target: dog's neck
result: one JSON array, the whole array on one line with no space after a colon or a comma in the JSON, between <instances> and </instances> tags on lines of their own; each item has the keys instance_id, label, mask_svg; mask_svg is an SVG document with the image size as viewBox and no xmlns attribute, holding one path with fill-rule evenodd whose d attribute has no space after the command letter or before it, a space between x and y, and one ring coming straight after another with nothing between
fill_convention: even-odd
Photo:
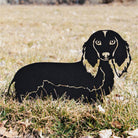
<instances>
[{"instance_id":1,"label":"dog's neck","mask_svg":"<svg viewBox=\"0 0 138 138\"><path fill-rule=\"evenodd\" d=\"M110 78L114 78L113 66L111 60L107 61L100 61L100 66L106 75L106 78L108 76Z\"/></svg>"},{"instance_id":2,"label":"dog's neck","mask_svg":"<svg viewBox=\"0 0 138 138\"><path fill-rule=\"evenodd\" d=\"M92 75L94 77L96 77L99 67L101 67L105 73L106 72L109 71L113 71L112 68L112 63L109 61L100 61L102 60L98 59L96 65L93 67L88 61L85 57L84 55L82 58L83 67L84 66L86 70L86 71Z\"/></svg>"}]
</instances>

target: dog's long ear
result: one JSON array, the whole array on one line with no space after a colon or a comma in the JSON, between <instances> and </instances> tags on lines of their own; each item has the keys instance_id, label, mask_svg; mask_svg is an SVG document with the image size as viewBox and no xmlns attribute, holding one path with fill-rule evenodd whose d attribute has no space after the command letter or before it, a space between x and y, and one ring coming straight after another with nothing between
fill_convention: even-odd
<instances>
[{"instance_id":1,"label":"dog's long ear","mask_svg":"<svg viewBox=\"0 0 138 138\"><path fill-rule=\"evenodd\" d=\"M117 37L116 37L118 42L118 46L114 54L114 59L112 61L115 71L118 77L121 77L124 72L127 72L127 70L130 64L131 60L130 52L129 51L129 47L128 43L121 38L121 36L117 35Z\"/></svg>"},{"instance_id":2,"label":"dog's long ear","mask_svg":"<svg viewBox=\"0 0 138 138\"><path fill-rule=\"evenodd\" d=\"M98 58L97 53L94 48L93 45L93 40L94 42L93 36L91 36L88 41L84 43L83 48L83 54L82 59L83 63L85 66L88 72L90 73L95 77L98 71L99 63L99 62Z\"/></svg>"}]
</instances>

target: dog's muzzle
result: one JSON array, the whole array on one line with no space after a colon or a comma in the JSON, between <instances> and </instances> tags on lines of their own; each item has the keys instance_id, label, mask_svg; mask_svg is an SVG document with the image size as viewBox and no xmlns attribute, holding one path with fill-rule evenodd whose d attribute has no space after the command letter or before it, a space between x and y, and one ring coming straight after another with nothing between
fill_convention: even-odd
<instances>
[{"instance_id":1,"label":"dog's muzzle","mask_svg":"<svg viewBox=\"0 0 138 138\"><path fill-rule=\"evenodd\" d=\"M110 53L108 52L103 52L102 55L103 56L102 60L107 61L109 60Z\"/></svg>"}]
</instances>

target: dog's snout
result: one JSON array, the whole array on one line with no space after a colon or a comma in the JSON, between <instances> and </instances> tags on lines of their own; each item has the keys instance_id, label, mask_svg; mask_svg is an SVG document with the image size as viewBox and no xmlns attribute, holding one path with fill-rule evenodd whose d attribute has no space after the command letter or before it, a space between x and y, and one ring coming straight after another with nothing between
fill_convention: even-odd
<instances>
[{"instance_id":1,"label":"dog's snout","mask_svg":"<svg viewBox=\"0 0 138 138\"><path fill-rule=\"evenodd\" d=\"M108 52L103 52L102 55L103 56L106 58L110 56L110 53Z\"/></svg>"}]
</instances>

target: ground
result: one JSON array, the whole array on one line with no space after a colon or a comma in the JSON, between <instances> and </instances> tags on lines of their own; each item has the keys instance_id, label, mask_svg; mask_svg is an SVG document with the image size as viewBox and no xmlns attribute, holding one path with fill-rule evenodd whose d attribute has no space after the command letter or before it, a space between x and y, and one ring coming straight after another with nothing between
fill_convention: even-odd
<instances>
[{"instance_id":1,"label":"ground","mask_svg":"<svg viewBox=\"0 0 138 138\"><path fill-rule=\"evenodd\" d=\"M51 100L43 101L39 100L30 104L28 100L21 105L16 102L11 100L5 102L5 97L0 98L0 106L1 114L0 112L1 121L6 120L5 126L8 130L11 127L21 133L32 132L41 130L44 134L54 136L66 136L72 135L77 136L88 135L96 135L101 130L106 128L109 129L111 128L116 135L121 136L124 131L137 128L136 122L137 120L136 111L137 107L136 100L137 95L138 67L137 63L138 63L137 53L138 47L138 5L131 4L129 5L112 4L110 5L96 5L74 6L9 6L1 6L0 9L0 87L1 93L6 92L9 84L17 70L21 67L29 63L42 61L63 62L69 62L80 61L82 54L82 46L92 33L98 30L103 30L110 29L119 33L129 44L132 57L132 61L127 73L121 78L115 78L115 87L111 95L105 101L102 105L106 112L106 114L97 113L97 110L90 105L79 104L74 101L65 101L60 99L59 101L49 101ZM18 123L29 121L30 124L24 128L19 126L24 123ZM118 102L111 96L116 96L117 98L120 97ZM109 100L113 99L111 103L109 107ZM13 113L17 115L17 117L13 117ZM62 122L68 122L67 126ZM118 122L119 127L115 128ZM123 101L119 101L122 97ZM39 114L42 110L43 114ZM71 118L68 114L72 114ZM47 123L44 124L42 120ZM39 106L39 112L37 111ZM116 120L117 122L113 125ZM71 123L75 126L70 125ZM11 124L10 127L7 125ZM36 117L39 116L39 119Z\"/></svg>"}]
</instances>

